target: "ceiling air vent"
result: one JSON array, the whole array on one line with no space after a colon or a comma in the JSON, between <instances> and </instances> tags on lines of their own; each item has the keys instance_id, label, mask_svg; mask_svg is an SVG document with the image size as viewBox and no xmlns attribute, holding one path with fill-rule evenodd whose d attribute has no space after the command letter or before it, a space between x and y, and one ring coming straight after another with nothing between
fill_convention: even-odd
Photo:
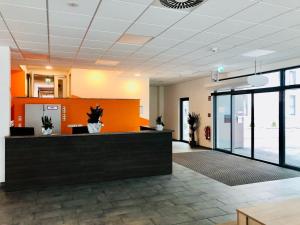
<instances>
[{"instance_id":1,"label":"ceiling air vent","mask_svg":"<svg viewBox=\"0 0 300 225\"><path fill-rule=\"evenodd\" d=\"M177 9L182 9L191 8L196 6L200 4L206 0L160 0L161 4L165 6L166 7Z\"/></svg>"}]
</instances>

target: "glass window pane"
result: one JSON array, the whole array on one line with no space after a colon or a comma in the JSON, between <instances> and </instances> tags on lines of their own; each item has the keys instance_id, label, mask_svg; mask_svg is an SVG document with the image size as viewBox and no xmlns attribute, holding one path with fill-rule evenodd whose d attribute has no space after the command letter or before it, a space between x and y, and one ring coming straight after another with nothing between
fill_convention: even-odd
<instances>
[{"instance_id":1,"label":"glass window pane","mask_svg":"<svg viewBox=\"0 0 300 225\"><path fill-rule=\"evenodd\" d=\"M216 105L217 115L217 141L216 146L217 144L217 148L229 151L231 151L231 96L229 95L226 95L222 96L218 96L217 99L217 107Z\"/></svg>"},{"instance_id":2,"label":"glass window pane","mask_svg":"<svg viewBox=\"0 0 300 225\"><path fill-rule=\"evenodd\" d=\"M232 110L233 116L233 150L232 148L233 153L244 156L251 157L251 96L250 94L246 94L244 95L234 95L233 98L233 112Z\"/></svg>"},{"instance_id":3,"label":"glass window pane","mask_svg":"<svg viewBox=\"0 0 300 225\"><path fill-rule=\"evenodd\" d=\"M267 93L260 93L254 95L254 137L254 158L278 164L279 162L279 92L269 92Z\"/></svg>"},{"instance_id":4,"label":"glass window pane","mask_svg":"<svg viewBox=\"0 0 300 225\"><path fill-rule=\"evenodd\" d=\"M285 95L286 101L285 126L285 142L286 148L285 146L286 151L285 162L286 164L298 167L300 167L300 143L299 139L300 135L300 107L299 109L300 103L300 89L295 89L291 90L286 90ZM293 99L294 103L291 103L291 99Z\"/></svg>"},{"instance_id":5,"label":"glass window pane","mask_svg":"<svg viewBox=\"0 0 300 225\"><path fill-rule=\"evenodd\" d=\"M249 85L244 86L237 88L234 89L237 90L247 90L254 89L265 88L276 87L280 86L280 72L272 72L274 73L269 73L261 74L261 76L264 76L268 78L268 83L266 85L258 87L253 87Z\"/></svg>"},{"instance_id":6,"label":"glass window pane","mask_svg":"<svg viewBox=\"0 0 300 225\"><path fill-rule=\"evenodd\" d=\"M300 84L300 67L299 69L295 69L287 70L285 73L285 84L288 85L293 85Z\"/></svg>"}]
</instances>

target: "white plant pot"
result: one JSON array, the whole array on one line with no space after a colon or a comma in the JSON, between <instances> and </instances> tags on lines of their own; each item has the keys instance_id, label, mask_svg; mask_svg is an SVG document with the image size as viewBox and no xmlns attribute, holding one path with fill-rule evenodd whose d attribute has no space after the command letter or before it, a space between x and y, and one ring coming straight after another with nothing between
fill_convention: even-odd
<instances>
[{"instance_id":1,"label":"white plant pot","mask_svg":"<svg viewBox=\"0 0 300 225\"><path fill-rule=\"evenodd\" d=\"M52 129L48 128L49 129L42 128L42 134L45 135L51 135L52 133Z\"/></svg>"},{"instance_id":2,"label":"white plant pot","mask_svg":"<svg viewBox=\"0 0 300 225\"><path fill-rule=\"evenodd\" d=\"M93 134L98 133L101 131L102 125L101 123L88 123L88 129L89 133Z\"/></svg>"},{"instance_id":3,"label":"white plant pot","mask_svg":"<svg viewBox=\"0 0 300 225\"><path fill-rule=\"evenodd\" d=\"M163 125L159 124L156 125L156 130L159 131L163 131L164 127Z\"/></svg>"}]
</instances>

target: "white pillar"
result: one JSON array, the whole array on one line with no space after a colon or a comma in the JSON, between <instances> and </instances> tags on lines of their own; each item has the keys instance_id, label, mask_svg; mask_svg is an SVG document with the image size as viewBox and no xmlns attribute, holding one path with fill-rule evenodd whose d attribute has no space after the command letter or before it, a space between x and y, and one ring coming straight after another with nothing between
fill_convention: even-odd
<instances>
[{"instance_id":1,"label":"white pillar","mask_svg":"<svg viewBox=\"0 0 300 225\"><path fill-rule=\"evenodd\" d=\"M11 114L11 95L10 90L11 68L11 61L10 48L8 47L4 47L0 46L0 182L4 182L5 180L5 136L9 135L10 120Z\"/></svg>"}]
</instances>

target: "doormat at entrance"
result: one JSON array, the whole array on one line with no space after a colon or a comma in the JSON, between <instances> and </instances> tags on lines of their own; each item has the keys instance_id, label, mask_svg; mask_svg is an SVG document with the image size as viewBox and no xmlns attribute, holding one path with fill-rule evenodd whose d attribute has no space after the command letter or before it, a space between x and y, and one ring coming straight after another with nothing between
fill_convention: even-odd
<instances>
[{"instance_id":1,"label":"doormat at entrance","mask_svg":"<svg viewBox=\"0 0 300 225\"><path fill-rule=\"evenodd\" d=\"M173 154L173 161L181 165L204 175L218 181L230 186L234 186L255 183L277 180L292 178L296 177L300 177L300 172L288 169L283 168L269 164L257 161L236 156L215 151L204 151L202 152L176 153Z\"/></svg>"}]
</instances>

